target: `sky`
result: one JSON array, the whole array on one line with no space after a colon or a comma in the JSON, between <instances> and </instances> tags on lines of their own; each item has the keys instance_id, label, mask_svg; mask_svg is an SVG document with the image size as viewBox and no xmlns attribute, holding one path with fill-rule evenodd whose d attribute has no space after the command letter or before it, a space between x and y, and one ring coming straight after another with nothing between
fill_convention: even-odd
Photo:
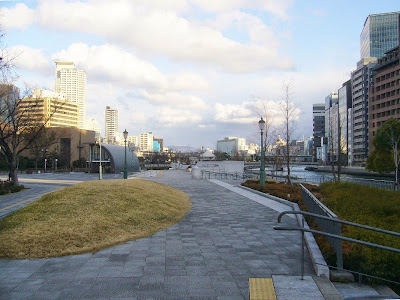
<instances>
[{"instance_id":1,"label":"sky","mask_svg":"<svg viewBox=\"0 0 400 300\"><path fill-rule=\"evenodd\" d=\"M285 97L283 85L290 84L290 100L299 109L293 139L312 136L312 103L323 103L328 93L336 91L350 76L360 58L359 39L366 17L370 14L399 11L399 0L356 0L352 1L332 0L117 0L90 0L0 1L0 24L2 33L1 46L9 52L18 54L15 60L18 84L54 90L55 81L55 61L70 61L87 73L87 117L97 120L104 136L105 107L109 106L119 111L119 132L127 130L131 136L150 131L158 138L164 138L164 145L183 145L216 148L216 142L228 136L244 137L248 142L258 142L259 136L258 122L265 106L272 117L275 132L283 135L280 103Z\"/></svg>"}]
</instances>

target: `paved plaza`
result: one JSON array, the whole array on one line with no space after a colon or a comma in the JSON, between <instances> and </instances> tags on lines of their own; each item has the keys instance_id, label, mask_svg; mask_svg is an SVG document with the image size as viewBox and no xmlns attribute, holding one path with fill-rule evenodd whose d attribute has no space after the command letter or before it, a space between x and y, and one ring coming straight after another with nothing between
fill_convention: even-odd
<instances>
[{"instance_id":1,"label":"paved plaza","mask_svg":"<svg viewBox=\"0 0 400 300\"><path fill-rule=\"evenodd\" d=\"M192 180L189 173L182 171L165 171L156 176L146 178L180 189L191 197L192 207L185 217L178 223L149 237L105 249L98 252L57 258L28 260L0 260L0 299L244 299L248 299L248 280L252 277L274 277L277 287L278 299L324 299L310 277L301 283L307 298L301 298L300 291L294 288L294 283L299 282L300 268L300 234L296 232L273 231L279 212L208 180ZM284 217L284 224L296 225L294 218ZM311 265L305 264L306 275L314 275Z\"/></svg>"}]
</instances>

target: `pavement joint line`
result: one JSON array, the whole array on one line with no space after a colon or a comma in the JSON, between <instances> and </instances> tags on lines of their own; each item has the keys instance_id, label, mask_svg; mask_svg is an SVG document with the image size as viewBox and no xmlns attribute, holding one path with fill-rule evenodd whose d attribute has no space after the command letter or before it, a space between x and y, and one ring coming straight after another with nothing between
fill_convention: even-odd
<instances>
[{"instance_id":1,"label":"pavement joint line","mask_svg":"<svg viewBox=\"0 0 400 300\"><path fill-rule=\"evenodd\" d=\"M14 204L1 209L0 208L0 212L4 211L11 208L19 205L25 203L34 199L38 199L42 197L43 196L36 196L31 198L30 198L19 202Z\"/></svg>"}]
</instances>

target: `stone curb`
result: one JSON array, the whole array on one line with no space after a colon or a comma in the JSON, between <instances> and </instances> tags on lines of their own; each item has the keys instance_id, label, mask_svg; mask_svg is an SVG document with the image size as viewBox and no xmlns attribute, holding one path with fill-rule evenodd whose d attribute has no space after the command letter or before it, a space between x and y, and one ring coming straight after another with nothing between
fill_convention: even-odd
<instances>
[{"instance_id":1,"label":"stone curb","mask_svg":"<svg viewBox=\"0 0 400 300\"><path fill-rule=\"evenodd\" d=\"M317 276L324 276L329 279L330 277L330 272L326 262L317 244L313 235L309 232L305 232L304 237L305 235L305 243L309 253L315 271ZM284 199L258 191L240 185L240 188L254 193L264 197L281 203L290 206L295 211L301 211L297 203L294 203ZM301 226L302 216L300 215L295 215L297 220L298 225ZM305 220L304 228L309 229L309 226Z\"/></svg>"}]
</instances>

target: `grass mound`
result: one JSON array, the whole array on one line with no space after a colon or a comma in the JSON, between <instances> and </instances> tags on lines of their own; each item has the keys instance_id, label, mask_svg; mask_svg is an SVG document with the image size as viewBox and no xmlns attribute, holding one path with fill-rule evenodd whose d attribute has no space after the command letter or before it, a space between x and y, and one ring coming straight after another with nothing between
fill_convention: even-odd
<instances>
[{"instance_id":1,"label":"grass mound","mask_svg":"<svg viewBox=\"0 0 400 300\"><path fill-rule=\"evenodd\" d=\"M9 259L54 257L96 251L117 244L151 235L176 223L190 210L190 198L181 191L153 182L141 180L104 180L102 181L91 181L64 188L46 195L41 199L20 210L0 221L0 257Z\"/></svg>"}]
</instances>

